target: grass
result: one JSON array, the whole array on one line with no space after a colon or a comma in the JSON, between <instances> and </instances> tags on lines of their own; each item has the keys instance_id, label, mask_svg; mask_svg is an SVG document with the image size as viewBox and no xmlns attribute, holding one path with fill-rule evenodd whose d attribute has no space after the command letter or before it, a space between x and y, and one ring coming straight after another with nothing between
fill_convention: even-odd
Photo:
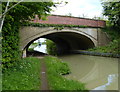
<instances>
[{"instance_id":1,"label":"grass","mask_svg":"<svg viewBox=\"0 0 120 92\"><path fill-rule=\"evenodd\" d=\"M50 90L86 90L85 85L84 83L81 83L77 81L69 80L63 77L62 75L67 74L71 73L70 72L69 67L68 68L67 63L63 62L60 61L62 60L60 60L55 57L47 56L46 58L45 56L45 60L47 67L47 73L48 81L50 88Z\"/></svg>"},{"instance_id":2,"label":"grass","mask_svg":"<svg viewBox=\"0 0 120 92\"><path fill-rule=\"evenodd\" d=\"M20 63L16 66L14 68L10 68L4 71L2 75L2 88L3 92L5 90L40 90L41 80L40 77L40 68L41 64L40 63L40 59L32 57L30 57L22 59ZM59 59L55 57L47 56L45 57L45 61L47 68L47 73L48 83L51 91L52 90L82 90L86 90L85 85L84 83L81 83L77 81L69 80L63 77L62 75L69 74L70 72L70 70L67 64L68 63L63 62Z\"/></svg>"},{"instance_id":3,"label":"grass","mask_svg":"<svg viewBox=\"0 0 120 92\"><path fill-rule=\"evenodd\" d=\"M100 52L107 53L111 53L116 54L120 53L120 46L119 48L120 39L115 39L117 40L114 40L106 46L102 46L89 49L87 50L90 51Z\"/></svg>"},{"instance_id":4,"label":"grass","mask_svg":"<svg viewBox=\"0 0 120 92\"><path fill-rule=\"evenodd\" d=\"M5 71L4 72L2 76L2 90L40 90L40 60L36 58L30 57L29 58L25 58L21 60L21 61L16 67L9 69L8 69Z\"/></svg>"}]
</instances>

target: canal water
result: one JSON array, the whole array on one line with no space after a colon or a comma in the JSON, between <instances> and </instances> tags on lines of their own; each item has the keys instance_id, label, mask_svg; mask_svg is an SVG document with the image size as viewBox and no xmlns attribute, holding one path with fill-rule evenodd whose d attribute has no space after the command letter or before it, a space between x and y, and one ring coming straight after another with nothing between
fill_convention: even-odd
<instances>
[{"instance_id":1,"label":"canal water","mask_svg":"<svg viewBox=\"0 0 120 92\"><path fill-rule=\"evenodd\" d=\"M90 90L118 90L118 59L116 58L104 57L96 56L82 55L78 54L74 54L72 55L68 55L60 56L59 58L68 63L69 66L71 70L71 74L63 76L67 78L67 79L71 79L76 80L82 82L86 84L86 88L88 88Z\"/></svg>"},{"instance_id":2,"label":"canal water","mask_svg":"<svg viewBox=\"0 0 120 92\"><path fill-rule=\"evenodd\" d=\"M73 55L69 55L59 56L60 59L62 59L62 61L67 62L71 70L71 74L64 76L64 77L82 82L86 84L86 88L88 88L90 90L118 90L118 58L103 57L97 56L82 55L78 54L71 54ZM45 53L46 53L46 45L41 45L41 47L37 46L34 50L39 51Z\"/></svg>"}]
</instances>

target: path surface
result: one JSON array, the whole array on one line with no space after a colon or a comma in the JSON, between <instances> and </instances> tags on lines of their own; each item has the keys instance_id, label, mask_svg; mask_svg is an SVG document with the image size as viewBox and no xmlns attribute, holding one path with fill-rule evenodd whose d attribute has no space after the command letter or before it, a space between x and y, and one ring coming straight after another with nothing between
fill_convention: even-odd
<instances>
[{"instance_id":1,"label":"path surface","mask_svg":"<svg viewBox=\"0 0 120 92\"><path fill-rule=\"evenodd\" d=\"M41 52L35 51L28 51L27 53L28 57L31 56L33 56L39 58L41 63L41 70L40 74L41 78L40 76L41 80L41 85L40 90L45 90L47 90L42 92L47 92L48 92L49 88L48 83L46 71L46 67L45 63L44 58L47 54ZM41 92L43 91L39 91Z\"/></svg>"},{"instance_id":2,"label":"path surface","mask_svg":"<svg viewBox=\"0 0 120 92\"><path fill-rule=\"evenodd\" d=\"M43 57L41 60L41 70L40 74L41 78L41 90L49 90L48 82L47 77L46 71L46 67L45 62ZM40 58L41 58L41 57L40 56Z\"/></svg>"}]
</instances>

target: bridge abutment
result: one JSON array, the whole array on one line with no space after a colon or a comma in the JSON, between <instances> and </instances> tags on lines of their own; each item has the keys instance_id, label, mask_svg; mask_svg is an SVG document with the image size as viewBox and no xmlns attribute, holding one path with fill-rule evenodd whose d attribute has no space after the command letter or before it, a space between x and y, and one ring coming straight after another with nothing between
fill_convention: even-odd
<instances>
[{"instance_id":1,"label":"bridge abutment","mask_svg":"<svg viewBox=\"0 0 120 92\"><path fill-rule=\"evenodd\" d=\"M98 29L98 34L97 32L98 38L98 46L103 46L107 45L110 41L109 37L108 37L107 33L106 33L102 31L100 30L102 29Z\"/></svg>"},{"instance_id":2,"label":"bridge abutment","mask_svg":"<svg viewBox=\"0 0 120 92\"><path fill-rule=\"evenodd\" d=\"M22 58L28 57L27 56L27 52L26 47L23 51L22 49Z\"/></svg>"}]
</instances>

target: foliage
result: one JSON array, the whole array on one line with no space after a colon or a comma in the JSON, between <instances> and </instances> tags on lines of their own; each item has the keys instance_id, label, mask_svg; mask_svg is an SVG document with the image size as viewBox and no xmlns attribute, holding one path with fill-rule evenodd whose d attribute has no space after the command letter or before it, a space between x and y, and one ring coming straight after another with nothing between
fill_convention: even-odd
<instances>
[{"instance_id":1,"label":"foliage","mask_svg":"<svg viewBox=\"0 0 120 92\"><path fill-rule=\"evenodd\" d=\"M60 28L60 30L65 28L63 27L74 28L72 27L83 28L88 28L90 26L82 25L72 25L58 24L47 24L33 23L26 23L28 24L23 24L23 26L28 26L41 27L55 27L55 29L58 28Z\"/></svg>"},{"instance_id":2,"label":"foliage","mask_svg":"<svg viewBox=\"0 0 120 92\"><path fill-rule=\"evenodd\" d=\"M104 32L106 32L111 40L111 42L106 46L102 46L96 47L92 49L90 49L90 51L101 52L107 53L111 53L115 54L120 53L119 42L120 44L120 35L119 37L120 32L118 28L118 27L113 26L109 25L108 25L103 29L101 30Z\"/></svg>"},{"instance_id":3,"label":"foliage","mask_svg":"<svg viewBox=\"0 0 120 92\"><path fill-rule=\"evenodd\" d=\"M34 51L34 48L39 44L37 43L33 43L29 46L28 51Z\"/></svg>"},{"instance_id":4,"label":"foliage","mask_svg":"<svg viewBox=\"0 0 120 92\"><path fill-rule=\"evenodd\" d=\"M108 45L104 46L94 47L96 48L87 49L90 51L98 52L109 53L118 54L119 53L120 55L120 49L119 45L120 41L120 35L119 37L120 31L117 30L120 30L116 27L112 27L114 26L107 25L106 27L101 30L104 32L106 32L111 40L111 41Z\"/></svg>"},{"instance_id":5,"label":"foliage","mask_svg":"<svg viewBox=\"0 0 120 92\"><path fill-rule=\"evenodd\" d=\"M89 51L101 52L108 53L120 54L120 46L119 48L120 39L116 39L118 40L113 40L111 43L106 46L94 47L96 48L89 49Z\"/></svg>"},{"instance_id":6,"label":"foliage","mask_svg":"<svg viewBox=\"0 0 120 92\"><path fill-rule=\"evenodd\" d=\"M104 0L103 1L102 5L103 3L103 7L104 11L103 14L108 17L108 21L109 20L111 25L119 28L120 30L120 1L118 2L104 2Z\"/></svg>"},{"instance_id":7,"label":"foliage","mask_svg":"<svg viewBox=\"0 0 120 92\"><path fill-rule=\"evenodd\" d=\"M85 84L81 83L80 83L77 81L69 80L61 76L62 74L66 74L70 73L70 71L66 63L64 62L60 62L62 61L54 57L47 56L46 58L45 56L45 61L47 65L48 69L47 67L47 73L48 81L50 88L50 90L80 90L78 91L83 90L87 89L85 88Z\"/></svg>"},{"instance_id":8,"label":"foliage","mask_svg":"<svg viewBox=\"0 0 120 92\"><path fill-rule=\"evenodd\" d=\"M2 48L2 32L0 30L0 54L1 56Z\"/></svg>"},{"instance_id":9,"label":"foliage","mask_svg":"<svg viewBox=\"0 0 120 92\"><path fill-rule=\"evenodd\" d=\"M31 2L33 3L29 2L22 2L16 6L9 11L6 17L9 16L10 16L14 19L16 20L14 21L24 22L22 21L30 20L36 16L34 15L38 15L39 19L40 18L44 15L45 16L47 16L48 13L50 13L51 9L50 7L53 6L54 3L52 2ZM9 6L10 7L14 5L15 3L16 2L11 2ZM5 9L5 4L7 3L3 3L3 13Z\"/></svg>"},{"instance_id":10,"label":"foliage","mask_svg":"<svg viewBox=\"0 0 120 92\"><path fill-rule=\"evenodd\" d=\"M47 42L42 42L42 45L45 45L46 43Z\"/></svg>"},{"instance_id":11,"label":"foliage","mask_svg":"<svg viewBox=\"0 0 120 92\"><path fill-rule=\"evenodd\" d=\"M34 42L30 45L33 46L31 45L36 46L39 44L36 42Z\"/></svg>"},{"instance_id":12,"label":"foliage","mask_svg":"<svg viewBox=\"0 0 120 92\"><path fill-rule=\"evenodd\" d=\"M92 48L94 49L88 49L91 51L99 52L112 53L116 53L114 54L120 53L119 42L120 44L120 35L119 37L120 31L119 32L120 28L120 10L119 12L120 8L120 2L104 2L106 0L103 0L103 4L102 2L103 7L104 11L103 14L108 17L108 21L106 21L107 25L106 24L106 29L105 27L102 31L106 32L109 36L111 40L111 41L107 46L103 46Z\"/></svg>"},{"instance_id":13,"label":"foliage","mask_svg":"<svg viewBox=\"0 0 120 92\"><path fill-rule=\"evenodd\" d=\"M106 26L106 27L102 29L102 31L107 33L111 41L119 39L120 37L119 35L120 31L118 31L118 28L110 26Z\"/></svg>"},{"instance_id":14,"label":"foliage","mask_svg":"<svg viewBox=\"0 0 120 92\"><path fill-rule=\"evenodd\" d=\"M36 58L30 57L28 58L22 59L16 67L12 68L10 68L5 71L4 72L2 76L2 90L40 90L40 60Z\"/></svg>"},{"instance_id":15,"label":"foliage","mask_svg":"<svg viewBox=\"0 0 120 92\"><path fill-rule=\"evenodd\" d=\"M14 22L14 24L12 24L7 21L6 21L2 31L3 40L2 38L2 68L4 69L12 66L15 65L16 62L20 60L20 56L19 45L18 41L19 43L19 32L18 31L19 27L15 25L20 25L18 23Z\"/></svg>"},{"instance_id":16,"label":"foliage","mask_svg":"<svg viewBox=\"0 0 120 92\"><path fill-rule=\"evenodd\" d=\"M33 3L29 2L22 2L16 6L9 11L7 12L4 23L2 31L2 37L3 35L2 44L2 58L3 64L2 62L3 69L11 67L15 65L20 59L21 54L19 50L19 29L21 25L22 24L27 22L33 18L36 16L34 15L39 15L39 17L46 16L47 16L47 15L51 10L51 8L49 7L53 6L54 3L52 2L31 2ZM3 13L4 12L6 4L4 1L2 4ZM10 7L12 6L16 3L14 2L10 2L9 8Z\"/></svg>"},{"instance_id":17,"label":"foliage","mask_svg":"<svg viewBox=\"0 0 120 92\"><path fill-rule=\"evenodd\" d=\"M47 39L46 42L46 49L48 54L53 55L57 55L57 48L56 44L52 41Z\"/></svg>"},{"instance_id":18,"label":"foliage","mask_svg":"<svg viewBox=\"0 0 120 92\"><path fill-rule=\"evenodd\" d=\"M34 48L28 48L28 51L34 51Z\"/></svg>"}]
</instances>

